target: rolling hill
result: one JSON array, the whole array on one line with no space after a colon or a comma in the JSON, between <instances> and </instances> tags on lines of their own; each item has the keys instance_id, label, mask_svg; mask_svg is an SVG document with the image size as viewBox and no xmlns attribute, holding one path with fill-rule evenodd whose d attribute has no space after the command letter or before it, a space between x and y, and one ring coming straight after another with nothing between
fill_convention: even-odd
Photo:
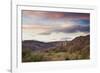
<instances>
[{"instance_id":1,"label":"rolling hill","mask_svg":"<svg viewBox=\"0 0 100 73\"><path fill-rule=\"evenodd\" d=\"M43 42L32 40L28 40L22 41L22 55L23 59L22 60L23 62L32 61L33 63L34 59L30 60L25 59L30 56L32 56L32 59L35 54L37 57L39 56L43 57L38 59L40 60L34 60L37 61L48 61L52 60L50 61L55 60L68 60L75 59L73 60L82 59L89 59L90 55L90 35L85 35L87 36L81 36L77 37L70 41L61 41L49 42L45 43L47 42ZM49 55L50 54L52 55Z\"/></svg>"}]
</instances>

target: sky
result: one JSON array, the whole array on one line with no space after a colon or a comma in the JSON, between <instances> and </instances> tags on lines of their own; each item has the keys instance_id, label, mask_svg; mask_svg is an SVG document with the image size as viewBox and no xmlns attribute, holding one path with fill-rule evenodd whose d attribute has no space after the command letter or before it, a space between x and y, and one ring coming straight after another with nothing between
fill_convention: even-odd
<instances>
[{"instance_id":1,"label":"sky","mask_svg":"<svg viewBox=\"0 0 100 73\"><path fill-rule=\"evenodd\" d=\"M90 31L90 14L88 13L83 13L67 12L60 12L46 11L42 11L26 10L22 10L22 40L34 40L46 42L61 41L69 41L75 38L75 37L88 35Z\"/></svg>"}]
</instances>

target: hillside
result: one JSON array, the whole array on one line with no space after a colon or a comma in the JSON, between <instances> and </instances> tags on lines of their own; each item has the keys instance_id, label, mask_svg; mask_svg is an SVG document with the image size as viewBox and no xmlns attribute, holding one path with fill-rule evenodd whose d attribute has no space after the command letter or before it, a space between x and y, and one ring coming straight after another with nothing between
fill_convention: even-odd
<instances>
[{"instance_id":1,"label":"hillside","mask_svg":"<svg viewBox=\"0 0 100 73\"><path fill-rule=\"evenodd\" d=\"M25 62L45 61L51 61L66 60L70 60L85 59L89 59L90 53L90 36L88 35L86 36L81 36L77 37L71 41L64 41L48 42L48 43L32 40L27 40L22 42L22 57L23 57L22 61Z\"/></svg>"}]
</instances>

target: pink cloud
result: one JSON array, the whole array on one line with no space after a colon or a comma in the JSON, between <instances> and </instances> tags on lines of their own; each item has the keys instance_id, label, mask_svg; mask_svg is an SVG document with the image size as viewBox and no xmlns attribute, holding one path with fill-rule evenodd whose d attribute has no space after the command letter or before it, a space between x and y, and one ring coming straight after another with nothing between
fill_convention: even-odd
<instances>
[{"instance_id":1,"label":"pink cloud","mask_svg":"<svg viewBox=\"0 0 100 73\"><path fill-rule=\"evenodd\" d=\"M42 11L34 11L28 10L24 10L23 12L23 16L36 17L40 17L52 19L58 19L64 17L64 14L59 12L54 12Z\"/></svg>"}]
</instances>

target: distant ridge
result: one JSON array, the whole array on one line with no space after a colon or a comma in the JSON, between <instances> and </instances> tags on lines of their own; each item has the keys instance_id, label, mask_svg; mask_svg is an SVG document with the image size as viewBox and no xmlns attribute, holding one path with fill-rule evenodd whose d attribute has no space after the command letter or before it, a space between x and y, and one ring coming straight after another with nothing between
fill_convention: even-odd
<instances>
[{"instance_id":1,"label":"distant ridge","mask_svg":"<svg viewBox=\"0 0 100 73\"><path fill-rule=\"evenodd\" d=\"M33 40L26 40L22 42L22 62L33 62L48 61L60 61L64 60L62 61L69 60L79 60L90 59L90 35L85 35L87 36L81 36L77 37L70 41L61 41L49 42L47 43L39 41Z\"/></svg>"},{"instance_id":2,"label":"distant ridge","mask_svg":"<svg viewBox=\"0 0 100 73\"><path fill-rule=\"evenodd\" d=\"M90 35L85 35L87 36L81 36L77 37L71 41L61 41L49 42L45 43L47 42L43 42L34 40L26 40L22 41L22 49L24 50L25 49L29 49L33 51L40 51L38 50L43 51L44 51L48 49L51 49L49 50L57 48L62 48L67 51L68 50L78 50L84 48L85 46L89 46L90 42Z\"/></svg>"}]
</instances>

